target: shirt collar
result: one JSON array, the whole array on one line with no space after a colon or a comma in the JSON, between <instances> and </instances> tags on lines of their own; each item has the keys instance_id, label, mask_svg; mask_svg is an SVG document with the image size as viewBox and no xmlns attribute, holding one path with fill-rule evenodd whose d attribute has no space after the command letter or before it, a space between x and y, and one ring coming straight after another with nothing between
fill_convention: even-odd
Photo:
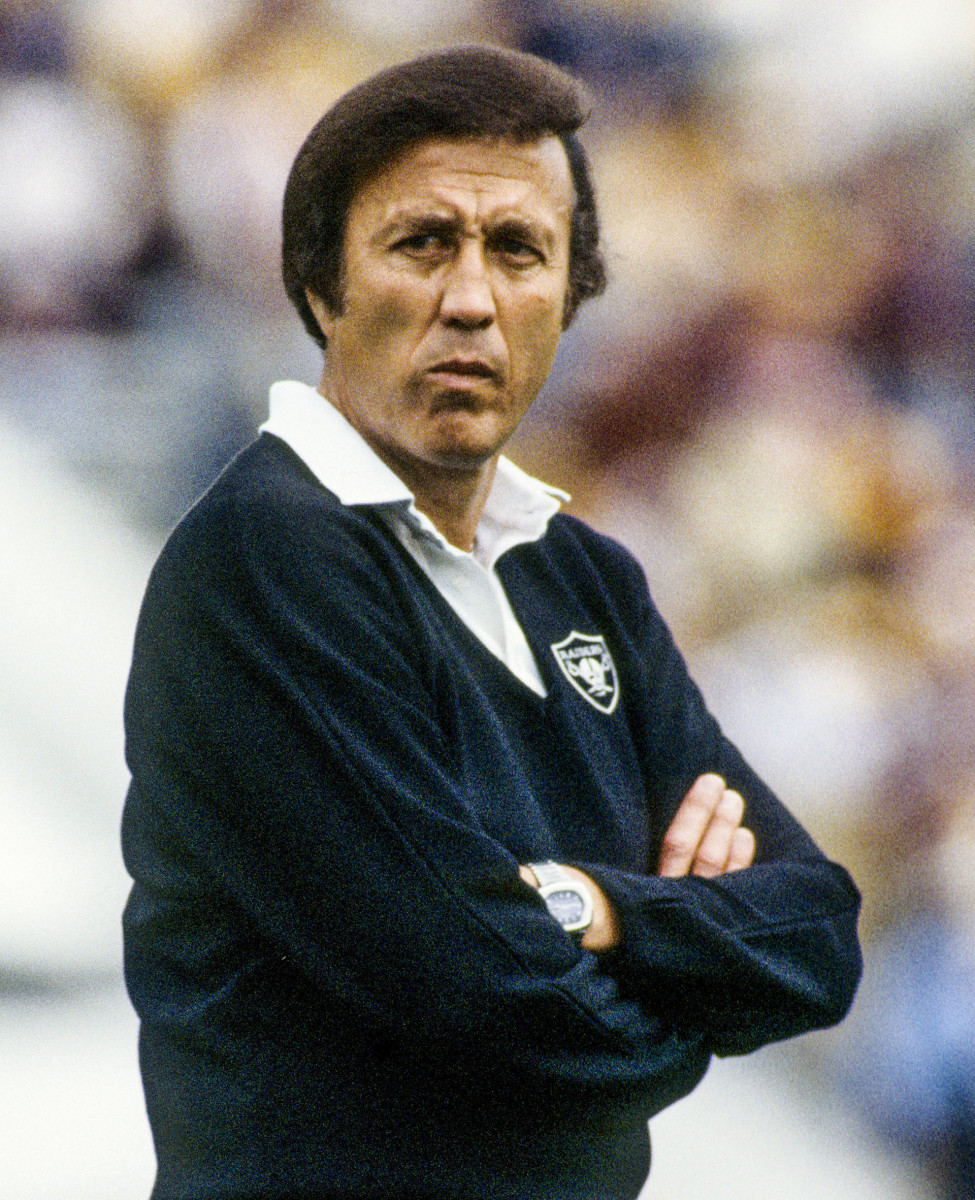
<instances>
[{"instance_id":1,"label":"shirt collar","mask_svg":"<svg viewBox=\"0 0 975 1200\"><path fill-rule=\"evenodd\" d=\"M383 462L342 414L318 392L306 384L294 380L274 383L270 390L270 416L260 429L284 440L323 484L345 505L372 505L411 502L414 496L399 477Z\"/></svg>"},{"instance_id":2,"label":"shirt collar","mask_svg":"<svg viewBox=\"0 0 975 1200\"><path fill-rule=\"evenodd\" d=\"M408 524L454 553L463 553L450 545L414 504L414 496L402 480L384 463L343 415L315 389L296 380L274 383L270 390L270 416L260 429L284 440L321 482L346 506L394 506ZM477 533L474 556L490 567L503 552L518 543L537 540L543 535L552 516L569 495L530 476L501 455Z\"/></svg>"}]
</instances>

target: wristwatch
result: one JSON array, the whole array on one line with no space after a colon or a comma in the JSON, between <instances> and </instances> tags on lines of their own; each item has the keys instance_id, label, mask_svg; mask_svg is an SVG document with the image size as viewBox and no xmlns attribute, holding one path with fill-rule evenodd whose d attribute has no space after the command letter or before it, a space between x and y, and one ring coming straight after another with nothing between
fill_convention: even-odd
<instances>
[{"instance_id":1,"label":"wristwatch","mask_svg":"<svg viewBox=\"0 0 975 1200\"><path fill-rule=\"evenodd\" d=\"M539 883L539 893L545 902L549 912L568 934L580 942L593 921L594 907L592 894L585 884L571 876L558 864L550 860L527 864Z\"/></svg>"}]
</instances>

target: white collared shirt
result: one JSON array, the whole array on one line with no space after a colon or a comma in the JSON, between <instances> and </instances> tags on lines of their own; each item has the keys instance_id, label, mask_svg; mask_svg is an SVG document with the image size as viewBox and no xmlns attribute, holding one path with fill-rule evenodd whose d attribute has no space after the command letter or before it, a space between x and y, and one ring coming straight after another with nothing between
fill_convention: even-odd
<instances>
[{"instance_id":1,"label":"white collared shirt","mask_svg":"<svg viewBox=\"0 0 975 1200\"><path fill-rule=\"evenodd\" d=\"M366 506L376 509L464 623L522 682L543 697L546 693L535 659L494 567L498 559L511 546L539 539L568 494L530 477L502 455L476 534L471 554L451 545L424 514L416 508L413 495L400 478L382 461L343 415L316 390L295 380L272 384L270 391L270 416L260 429L284 440L320 481L346 506Z\"/></svg>"}]
</instances>

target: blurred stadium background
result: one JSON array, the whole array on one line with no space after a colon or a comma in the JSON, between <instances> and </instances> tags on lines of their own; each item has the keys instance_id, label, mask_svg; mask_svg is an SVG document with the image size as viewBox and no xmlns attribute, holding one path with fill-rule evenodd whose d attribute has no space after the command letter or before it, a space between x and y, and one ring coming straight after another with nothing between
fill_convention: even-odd
<instances>
[{"instance_id":1,"label":"blurred stadium background","mask_svg":"<svg viewBox=\"0 0 975 1200\"><path fill-rule=\"evenodd\" d=\"M553 376L511 454L573 494L572 510L629 544L724 726L830 851L849 864L865 892L866 983L843 1028L716 1067L700 1091L656 1120L651 1200L822 1200L961 1200L975 1196L975 7L972 0L240 0L0 0L0 563L0 1191L6 1200L129 1200L148 1194L153 1165L135 1064L135 1023L121 990L118 918L126 890L115 837L125 783L119 710L136 607L149 565L167 529L262 420L268 383L278 378L318 379L317 353L288 309L278 279L278 208L286 170L308 127L345 88L386 63L445 42L486 40L540 52L585 78L596 100L587 138L599 178L612 287L568 332Z\"/></svg>"}]
</instances>

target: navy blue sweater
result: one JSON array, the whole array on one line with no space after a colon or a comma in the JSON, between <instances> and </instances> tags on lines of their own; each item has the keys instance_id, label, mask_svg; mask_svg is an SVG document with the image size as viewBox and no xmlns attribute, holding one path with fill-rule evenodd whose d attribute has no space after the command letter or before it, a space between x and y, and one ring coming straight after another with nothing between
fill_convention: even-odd
<instances>
[{"instance_id":1,"label":"navy blue sweater","mask_svg":"<svg viewBox=\"0 0 975 1200\"><path fill-rule=\"evenodd\" d=\"M650 600L640 569L623 549L570 517L557 515L543 539L507 551L497 568L549 689L544 700L520 682L476 639L374 513L341 505L282 442L265 434L235 462L170 537L147 587L126 703L127 750L132 779L122 827L126 862L135 882L124 918L127 984L141 1020L140 1058L159 1164L154 1200L279 1200L437 1196L441 1200L602 1200L637 1196L649 1166L648 1118L695 1087L713 1054L739 1053L841 1019L858 983L857 894L845 871L828 861L718 730ZM715 879L654 877L661 837L686 789L703 771L716 771L744 795L759 849L754 867ZM596 958L564 934L517 872L518 863L545 858L575 863L593 875L616 903L625 933L623 950ZM618 703L594 702L560 665L552 648L575 633L607 645Z\"/></svg>"}]
</instances>

